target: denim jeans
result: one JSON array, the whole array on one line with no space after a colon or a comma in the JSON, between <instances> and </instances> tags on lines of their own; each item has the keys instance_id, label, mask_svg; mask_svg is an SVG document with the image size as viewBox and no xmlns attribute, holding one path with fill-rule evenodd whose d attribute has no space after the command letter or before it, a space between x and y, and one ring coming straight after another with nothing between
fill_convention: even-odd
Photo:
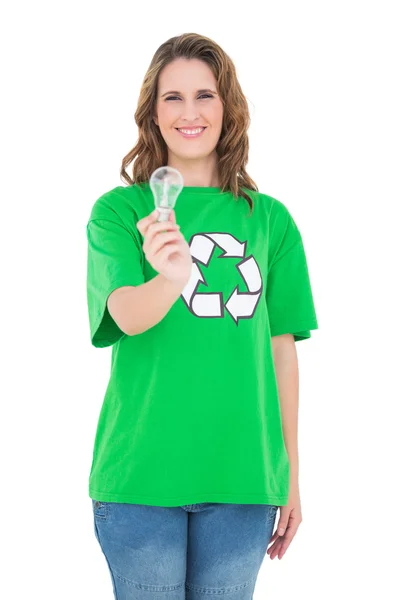
<instances>
[{"instance_id":1,"label":"denim jeans","mask_svg":"<svg viewBox=\"0 0 400 600\"><path fill-rule=\"evenodd\" d=\"M95 536L106 559L111 577L115 600L201 600L206 595L229 594L229 600L252 600L257 577L273 533L277 509L277 505L209 503L203 503L173 507L163 507L92 500Z\"/></svg>"}]
</instances>

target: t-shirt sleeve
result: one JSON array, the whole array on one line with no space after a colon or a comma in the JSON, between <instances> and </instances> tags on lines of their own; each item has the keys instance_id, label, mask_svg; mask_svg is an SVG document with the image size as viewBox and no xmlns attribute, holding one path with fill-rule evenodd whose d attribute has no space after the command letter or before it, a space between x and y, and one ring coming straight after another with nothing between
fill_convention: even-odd
<instances>
[{"instance_id":1,"label":"t-shirt sleeve","mask_svg":"<svg viewBox=\"0 0 400 600\"><path fill-rule=\"evenodd\" d=\"M283 233L273 232L272 239L271 262L268 272L266 297L271 337L288 333L293 334L295 341L303 340L311 337L311 331L319 328L314 303L308 266L302 238L299 230L293 218L286 209L284 222Z\"/></svg>"},{"instance_id":2,"label":"t-shirt sleeve","mask_svg":"<svg viewBox=\"0 0 400 600\"><path fill-rule=\"evenodd\" d=\"M125 335L111 316L107 307L107 300L112 291L123 286L137 286L144 283L142 252L139 240L126 228L122 222L96 218L88 221L86 228L88 246L87 257L87 299L91 344L96 347L106 347L112 345Z\"/></svg>"}]
</instances>

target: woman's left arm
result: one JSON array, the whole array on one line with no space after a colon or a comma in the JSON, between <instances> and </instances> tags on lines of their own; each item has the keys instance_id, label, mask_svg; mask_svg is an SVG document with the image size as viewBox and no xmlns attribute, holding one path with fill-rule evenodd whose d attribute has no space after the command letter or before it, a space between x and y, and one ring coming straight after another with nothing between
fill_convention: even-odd
<instances>
[{"instance_id":1,"label":"woman's left arm","mask_svg":"<svg viewBox=\"0 0 400 600\"><path fill-rule=\"evenodd\" d=\"M283 433L290 464L290 487L288 504L281 507L277 528L270 541L271 546L266 550L272 560L276 556L281 559L292 540L302 520L299 490L298 426L299 388L299 377L297 353L293 334L285 334L271 337L281 412Z\"/></svg>"}]
</instances>

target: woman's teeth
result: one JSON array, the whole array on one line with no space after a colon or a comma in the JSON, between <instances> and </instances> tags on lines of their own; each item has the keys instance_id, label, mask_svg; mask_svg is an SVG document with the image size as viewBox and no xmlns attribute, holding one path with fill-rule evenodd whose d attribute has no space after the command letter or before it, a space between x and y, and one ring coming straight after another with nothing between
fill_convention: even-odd
<instances>
[{"instance_id":1,"label":"woman's teeth","mask_svg":"<svg viewBox=\"0 0 400 600\"><path fill-rule=\"evenodd\" d=\"M205 127L199 127L201 128L191 129L177 128L178 131L183 134L189 136L194 136L198 135L204 131Z\"/></svg>"}]
</instances>

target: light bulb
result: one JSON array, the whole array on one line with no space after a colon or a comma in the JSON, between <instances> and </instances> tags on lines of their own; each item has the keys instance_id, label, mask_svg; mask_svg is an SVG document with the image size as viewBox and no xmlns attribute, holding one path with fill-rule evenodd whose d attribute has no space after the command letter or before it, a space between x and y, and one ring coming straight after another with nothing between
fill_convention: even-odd
<instances>
[{"instance_id":1,"label":"light bulb","mask_svg":"<svg viewBox=\"0 0 400 600\"><path fill-rule=\"evenodd\" d=\"M158 221L168 221L170 212L175 206L176 200L184 185L184 181L180 172L176 169L169 166L163 166L156 169L152 174L150 178L150 185L154 198L156 208L159 212Z\"/></svg>"}]
</instances>

